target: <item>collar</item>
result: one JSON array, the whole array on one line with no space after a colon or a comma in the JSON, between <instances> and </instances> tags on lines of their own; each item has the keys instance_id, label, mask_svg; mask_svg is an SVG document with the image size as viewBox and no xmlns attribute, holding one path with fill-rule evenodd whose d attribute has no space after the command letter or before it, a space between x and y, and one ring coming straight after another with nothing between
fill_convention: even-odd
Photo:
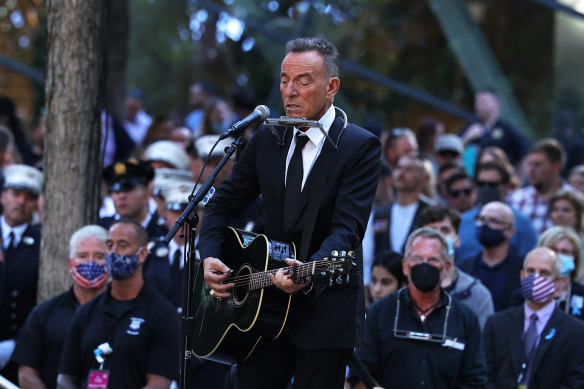
<instances>
[{"instance_id":1,"label":"collar","mask_svg":"<svg viewBox=\"0 0 584 389\"><path fill-rule=\"evenodd\" d=\"M324 131L328 134L331 126L335 118L335 110L332 104L325 113L318 121L323 127ZM324 138L324 136L319 128L312 127L303 133L308 136L311 143L312 143L316 146L320 145ZM293 136L299 131L295 126Z\"/></svg>"},{"instance_id":2,"label":"collar","mask_svg":"<svg viewBox=\"0 0 584 389\"><path fill-rule=\"evenodd\" d=\"M21 240L29 224L30 223L25 223L18 226L14 227L9 226L5 219L3 215L0 218L0 225L2 232L2 242L8 242L9 240L10 231L14 232L15 240L13 246L16 247Z\"/></svg>"},{"instance_id":3,"label":"collar","mask_svg":"<svg viewBox=\"0 0 584 389\"><path fill-rule=\"evenodd\" d=\"M533 313L537 314L538 320L542 323L546 323L552 315L554 311L556 305L554 299L551 299L549 303L537 311L535 311L528 306L527 302L524 302L524 318L530 318Z\"/></svg>"},{"instance_id":4,"label":"collar","mask_svg":"<svg viewBox=\"0 0 584 389\"><path fill-rule=\"evenodd\" d=\"M181 260L179 264L180 268L182 269L184 265L182 260L183 254L184 256L185 245L180 246L176 243L174 239L171 239L171 240L168 245L169 251L168 259L169 263L169 265L172 265L174 258L174 254L178 248L181 252Z\"/></svg>"},{"instance_id":5,"label":"collar","mask_svg":"<svg viewBox=\"0 0 584 389\"><path fill-rule=\"evenodd\" d=\"M449 300L447 295L444 290L440 287L440 295L439 299L441 303L440 306L434 310L438 310L448 305ZM409 286L405 286L404 288L405 288L407 293L400 293L403 297L403 302L408 304L408 305L412 310L413 308L412 301L410 293Z\"/></svg>"},{"instance_id":6,"label":"collar","mask_svg":"<svg viewBox=\"0 0 584 389\"><path fill-rule=\"evenodd\" d=\"M135 299L127 301L132 301L132 305L131 309L136 309L142 307L148 307L151 303L148 298L151 289L146 279L140 291ZM111 281L106 288L108 289L99 296L100 300L99 305L103 311L108 313L114 316L114 312L111 307L111 304L114 299L111 293Z\"/></svg>"}]
</instances>

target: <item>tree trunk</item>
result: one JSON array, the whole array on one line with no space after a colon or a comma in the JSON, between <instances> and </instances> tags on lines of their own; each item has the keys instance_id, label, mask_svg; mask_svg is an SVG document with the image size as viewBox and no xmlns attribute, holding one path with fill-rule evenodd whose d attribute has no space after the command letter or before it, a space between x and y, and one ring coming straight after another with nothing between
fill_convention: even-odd
<instances>
[{"instance_id":1,"label":"tree trunk","mask_svg":"<svg viewBox=\"0 0 584 389\"><path fill-rule=\"evenodd\" d=\"M107 44L107 60L106 109L116 117L122 118L123 112L123 103L126 93L125 88L126 84L125 79L129 24L128 9L128 0L109 0L108 3L109 8L107 26L108 41Z\"/></svg>"},{"instance_id":2,"label":"tree trunk","mask_svg":"<svg viewBox=\"0 0 584 389\"><path fill-rule=\"evenodd\" d=\"M105 51L104 32L106 9L106 3L102 1L60 0L47 0L47 36L48 48L46 90L46 142L44 159L44 204L38 298L40 302L66 290L71 284L67 260L69 253L68 241L74 231L84 225L96 222L99 204L101 127L100 122L100 113L103 107L103 92L102 88Z\"/></svg>"}]
</instances>

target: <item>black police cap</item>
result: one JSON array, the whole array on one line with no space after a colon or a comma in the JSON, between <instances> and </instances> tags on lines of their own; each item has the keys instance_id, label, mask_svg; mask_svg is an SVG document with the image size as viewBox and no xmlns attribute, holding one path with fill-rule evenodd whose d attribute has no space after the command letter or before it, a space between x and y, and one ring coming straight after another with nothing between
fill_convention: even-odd
<instances>
[{"instance_id":1,"label":"black police cap","mask_svg":"<svg viewBox=\"0 0 584 389\"><path fill-rule=\"evenodd\" d=\"M139 184L147 184L154 178L154 171L146 162L131 158L124 162L117 162L104 169L102 176L104 180L108 185L110 191L127 191L132 189Z\"/></svg>"}]
</instances>

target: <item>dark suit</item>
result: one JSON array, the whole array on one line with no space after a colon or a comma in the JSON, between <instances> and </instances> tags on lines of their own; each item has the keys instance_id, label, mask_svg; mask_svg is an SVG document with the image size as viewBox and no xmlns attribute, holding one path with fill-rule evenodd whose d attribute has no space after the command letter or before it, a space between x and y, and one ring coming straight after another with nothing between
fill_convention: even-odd
<instances>
[{"instance_id":1,"label":"dark suit","mask_svg":"<svg viewBox=\"0 0 584 389\"><path fill-rule=\"evenodd\" d=\"M306 207L312 191L320 179L313 173L330 159L317 213L316 222L310 243L307 257L299 260L319 260L330 254L332 250L358 250L365 231L378 181L381 150L379 140L362 128L350 124L341 134L343 121L336 117L328 133L334 142L339 139L337 151L326 141L306 181L301 197L296 224L292 226L283 226L286 159L293 131L279 128L279 134L284 138L284 146L279 146L276 138L266 126L260 127L244 150L230 177L224 181L206 207L199 243L201 258L222 256L220 248L224 238L225 228L230 218L238 216L241 211L261 194L264 202L265 224L264 232L271 238L283 242L294 242L297 248L301 247L301 238L305 225ZM315 280L313 291L306 295L301 292L294 295L286 327L286 335L294 346L306 350L352 348L361 340L364 321L363 280L362 275L352 277L349 285L335 285L328 287L328 279ZM358 269L362 269L362 257L356 259Z\"/></svg>"},{"instance_id":2,"label":"dark suit","mask_svg":"<svg viewBox=\"0 0 584 389\"><path fill-rule=\"evenodd\" d=\"M4 262L0 262L0 318L0 340L15 338L19 330L24 323L29 313L36 304L41 234L40 225L34 224L28 226L18 244L9 255L5 255Z\"/></svg>"},{"instance_id":3,"label":"dark suit","mask_svg":"<svg viewBox=\"0 0 584 389\"><path fill-rule=\"evenodd\" d=\"M572 388L584 388L584 354L581 349L584 342L584 324L556 308L541 335L534 359L528 384L529 389ZM509 388L517 388L517 379L521 370L523 349L522 338L524 327L524 309L523 304L495 314L488 318L484 330L484 344L488 370L488 388L504 389Z\"/></svg>"},{"instance_id":4,"label":"dark suit","mask_svg":"<svg viewBox=\"0 0 584 389\"><path fill-rule=\"evenodd\" d=\"M0 263L0 341L15 338L30 312L36 304L41 234L41 227L37 223L28 226L17 246L8 254L4 255L4 261ZM17 366L13 363L9 363L0 373L2 375L15 383L17 382Z\"/></svg>"},{"instance_id":5,"label":"dark suit","mask_svg":"<svg viewBox=\"0 0 584 389\"><path fill-rule=\"evenodd\" d=\"M374 228L375 249L374 252L377 253L389 250L393 251L390 240L391 216L393 203L388 204L375 210L373 222ZM418 207L414 215L412 222L409 227L407 236L409 236L413 231L421 226L419 220L421 214L426 208L432 205L421 198L418 201ZM403 253L405 249L405 242L403 243L401 251ZM403 228L408 228L405 224Z\"/></svg>"}]
</instances>

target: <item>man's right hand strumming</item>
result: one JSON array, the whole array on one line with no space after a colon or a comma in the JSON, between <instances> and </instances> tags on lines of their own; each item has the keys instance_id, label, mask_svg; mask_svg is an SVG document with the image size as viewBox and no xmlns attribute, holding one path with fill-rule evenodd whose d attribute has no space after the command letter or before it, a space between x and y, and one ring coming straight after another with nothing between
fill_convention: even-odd
<instances>
[{"instance_id":1,"label":"man's right hand strumming","mask_svg":"<svg viewBox=\"0 0 584 389\"><path fill-rule=\"evenodd\" d=\"M221 298L228 297L232 294L227 291L235 285L233 283L225 284L221 283L231 274L231 270L221 261L217 258L212 257L208 257L203 260L204 279L212 290L212 295Z\"/></svg>"}]
</instances>

